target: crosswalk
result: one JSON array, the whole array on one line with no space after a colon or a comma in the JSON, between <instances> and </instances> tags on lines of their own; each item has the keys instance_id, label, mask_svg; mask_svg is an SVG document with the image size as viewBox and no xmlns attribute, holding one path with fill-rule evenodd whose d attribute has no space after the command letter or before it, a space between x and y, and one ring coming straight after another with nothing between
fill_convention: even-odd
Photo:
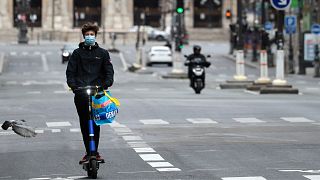
<instances>
[{"instance_id":1,"label":"crosswalk","mask_svg":"<svg viewBox=\"0 0 320 180\"><path fill-rule=\"evenodd\" d=\"M268 180L268 179L262 176L249 176L247 177L226 177L220 178L223 180ZM320 175L302 175L300 179L304 179L308 180L306 179L313 180L320 180Z\"/></svg>"},{"instance_id":2,"label":"crosswalk","mask_svg":"<svg viewBox=\"0 0 320 180\"><path fill-rule=\"evenodd\" d=\"M238 125L252 124L257 125L262 124L260 125L275 124L273 123L280 124L287 124L320 125L318 121L314 120L304 117L292 117L266 118L261 119L254 117L240 117L242 118L219 119L215 120L211 118L193 118L177 119L173 120L169 119L141 119L134 121L136 122L130 121L129 125L155 126L185 125L195 125L195 127L203 125L209 125L218 127L225 124L230 125L235 125L240 124ZM62 122L45 122L43 126L36 129L36 133L40 134L51 133L60 133L64 132L75 133L80 133L81 131L79 127L73 127L78 126L78 122L74 123L68 121ZM6 131L0 130L0 136L14 135L13 133ZM114 126L111 123L110 126ZM124 128L125 133L127 132Z\"/></svg>"},{"instance_id":3,"label":"crosswalk","mask_svg":"<svg viewBox=\"0 0 320 180\"><path fill-rule=\"evenodd\" d=\"M317 121L309 119L305 117L286 117L274 118L265 120L265 119L262 120L258 118L254 117L244 117L240 118L233 118L221 120L214 120L210 118L186 118L185 120L181 120L185 123L198 124L219 124L230 123L251 124L257 124L274 123L278 122L283 123L294 123L298 124L305 123L312 123L316 124ZM138 121L144 125L165 125L181 123L181 121L169 122L169 120L157 119L144 119Z\"/></svg>"},{"instance_id":4,"label":"crosswalk","mask_svg":"<svg viewBox=\"0 0 320 180\"><path fill-rule=\"evenodd\" d=\"M20 52L14 51L10 51L12 52L8 52L8 55L13 56L35 56L43 54L47 55L58 54L60 55L61 53L61 51L47 51L43 52L37 51L24 51Z\"/></svg>"},{"instance_id":5,"label":"crosswalk","mask_svg":"<svg viewBox=\"0 0 320 180\"><path fill-rule=\"evenodd\" d=\"M164 167L169 167L173 166L171 163L167 162L148 162L149 165L156 168L160 169L159 172L166 173L164 172L172 171L172 169L179 169L177 168L161 168ZM246 177L222 177L221 180L271 180L270 178L266 178L262 176L248 176ZM73 177L68 177L64 178L60 177L49 177L33 178L28 179L30 180L57 180L55 179L64 180L69 180L82 179L86 177L87 176L71 176ZM298 175L297 179L306 180L320 180L320 175ZM286 180L288 179L287 177ZM272 180L274 180L273 178Z\"/></svg>"}]
</instances>

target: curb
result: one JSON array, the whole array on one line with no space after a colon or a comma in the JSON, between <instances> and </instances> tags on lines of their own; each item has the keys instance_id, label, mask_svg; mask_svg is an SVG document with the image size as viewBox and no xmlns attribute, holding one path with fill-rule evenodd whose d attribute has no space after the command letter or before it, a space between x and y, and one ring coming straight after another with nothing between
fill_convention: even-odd
<instances>
[{"instance_id":1,"label":"curb","mask_svg":"<svg viewBox=\"0 0 320 180\"><path fill-rule=\"evenodd\" d=\"M0 76L2 74L4 67L4 58L5 54L3 53L1 53L0 56Z\"/></svg>"}]
</instances>

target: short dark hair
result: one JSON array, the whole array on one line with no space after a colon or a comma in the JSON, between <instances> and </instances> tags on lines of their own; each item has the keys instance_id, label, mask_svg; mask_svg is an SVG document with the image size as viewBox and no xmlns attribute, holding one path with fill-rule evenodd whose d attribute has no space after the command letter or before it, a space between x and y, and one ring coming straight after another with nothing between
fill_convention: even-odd
<instances>
[{"instance_id":1,"label":"short dark hair","mask_svg":"<svg viewBox=\"0 0 320 180\"><path fill-rule=\"evenodd\" d=\"M81 32L82 30L82 33L83 37L85 33L89 31L94 31L96 36L98 31L99 31L99 27L98 26L94 24L89 22L89 23L84 24L82 27Z\"/></svg>"}]
</instances>

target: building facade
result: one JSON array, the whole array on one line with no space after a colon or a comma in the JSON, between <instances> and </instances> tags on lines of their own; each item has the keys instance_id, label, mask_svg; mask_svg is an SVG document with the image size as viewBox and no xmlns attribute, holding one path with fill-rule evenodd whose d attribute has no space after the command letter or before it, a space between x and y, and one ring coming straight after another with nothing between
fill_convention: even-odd
<instances>
[{"instance_id":1,"label":"building facade","mask_svg":"<svg viewBox=\"0 0 320 180\"><path fill-rule=\"evenodd\" d=\"M174 0L83 0L0 0L0 32L12 34L13 39L18 31L18 23L21 19L27 22L29 29L41 35L41 38L48 38L54 33L54 39L67 40L71 33L79 30L82 24L89 21L94 22L107 31L128 31L129 28L135 25L142 24L148 25L164 29L168 26L171 26L173 14L172 12ZM231 9L234 13L236 5L235 0L184 0L185 8L185 23L186 29L192 32L208 32L208 34L214 33L223 33L228 27L230 21L225 18L224 14L227 9ZM141 19L143 15L144 20Z\"/></svg>"}]
</instances>

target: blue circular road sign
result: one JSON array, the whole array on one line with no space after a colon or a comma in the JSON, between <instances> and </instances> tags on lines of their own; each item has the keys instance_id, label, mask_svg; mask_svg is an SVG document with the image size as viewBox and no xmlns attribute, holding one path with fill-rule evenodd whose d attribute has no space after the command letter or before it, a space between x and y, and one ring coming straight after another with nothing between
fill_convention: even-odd
<instances>
[{"instance_id":1,"label":"blue circular road sign","mask_svg":"<svg viewBox=\"0 0 320 180\"><path fill-rule=\"evenodd\" d=\"M270 0L271 3L274 8L278 10L284 10L290 6L292 1L293 0Z\"/></svg>"},{"instance_id":2,"label":"blue circular road sign","mask_svg":"<svg viewBox=\"0 0 320 180\"><path fill-rule=\"evenodd\" d=\"M266 21L268 22L265 22L264 27L265 30L269 31L273 29L273 25L270 21Z\"/></svg>"},{"instance_id":3,"label":"blue circular road sign","mask_svg":"<svg viewBox=\"0 0 320 180\"><path fill-rule=\"evenodd\" d=\"M311 32L314 34L320 34L320 24L313 24L311 27Z\"/></svg>"}]
</instances>

